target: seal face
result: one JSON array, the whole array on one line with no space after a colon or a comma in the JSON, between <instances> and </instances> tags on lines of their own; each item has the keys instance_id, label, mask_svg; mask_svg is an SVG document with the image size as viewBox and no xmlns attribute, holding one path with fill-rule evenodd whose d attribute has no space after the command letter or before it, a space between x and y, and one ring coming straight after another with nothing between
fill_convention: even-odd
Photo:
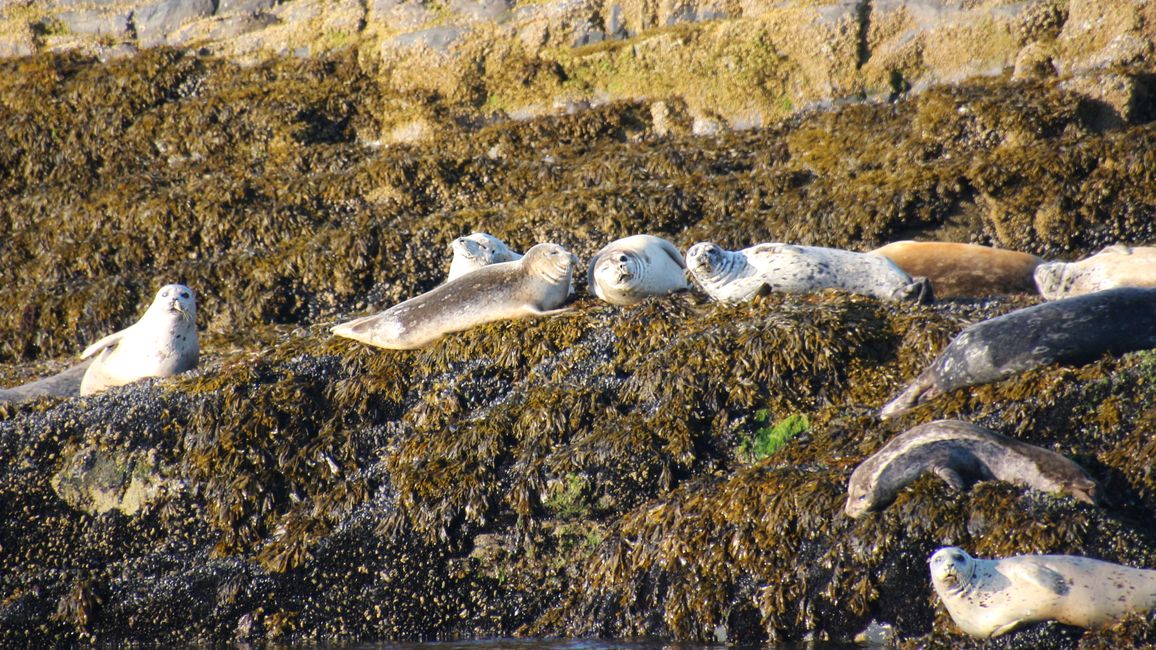
<instances>
[{"instance_id":1,"label":"seal face","mask_svg":"<svg viewBox=\"0 0 1156 650\"><path fill-rule=\"evenodd\" d=\"M1120 287L1156 287L1156 247L1132 247L1124 245L1114 245L1106 248L1094 256L1073 263L1055 262L1041 264L1035 271L1034 280L1041 294L1050 301Z\"/></svg>"},{"instance_id":2,"label":"seal face","mask_svg":"<svg viewBox=\"0 0 1156 650\"><path fill-rule=\"evenodd\" d=\"M88 395L148 377L168 377L194 368L199 358L199 347L196 328L196 304L194 292L183 284L169 284L160 289L145 314L133 325L101 339L87 347L81 354L82 359L95 358L85 371L80 387L80 395Z\"/></svg>"},{"instance_id":3,"label":"seal face","mask_svg":"<svg viewBox=\"0 0 1156 650\"><path fill-rule=\"evenodd\" d=\"M869 252L888 258L909 275L927 277L931 282L937 298L958 297L977 297L1015 293L1036 293L1033 271L1044 261L1040 258L1026 253L965 243L943 242L921 242L906 240L891 243Z\"/></svg>"},{"instance_id":4,"label":"seal face","mask_svg":"<svg viewBox=\"0 0 1156 650\"><path fill-rule=\"evenodd\" d=\"M475 232L467 236L456 238L451 245L453 257L446 281L455 279L466 273L473 271L488 265L522 259L522 255L512 250L501 240L487 233L481 232Z\"/></svg>"},{"instance_id":5,"label":"seal face","mask_svg":"<svg viewBox=\"0 0 1156 650\"><path fill-rule=\"evenodd\" d=\"M892 503L900 490L925 472L934 472L956 490L962 490L981 480L1002 480L1044 491L1064 493L1094 506L1100 503L1100 486L1080 466L1057 453L1020 441L972 424L956 420L941 420L917 426L894 438L855 469L849 480L845 514L856 519L870 512L883 510Z\"/></svg>"},{"instance_id":6,"label":"seal face","mask_svg":"<svg viewBox=\"0 0 1156 650\"><path fill-rule=\"evenodd\" d=\"M619 305L634 305L649 296L661 295L688 289L684 262L681 253L670 241L650 235L636 235L617 240L602 248L592 259L588 268L587 280L590 291L604 301Z\"/></svg>"},{"instance_id":7,"label":"seal face","mask_svg":"<svg viewBox=\"0 0 1156 650\"><path fill-rule=\"evenodd\" d=\"M700 242L688 249L686 264L692 278L713 300L730 303L743 302L763 293L774 291L802 293L834 288L887 300L926 302L933 300L930 282L923 278L914 279L885 257L837 249L774 243L759 244L739 251L728 251L711 242Z\"/></svg>"},{"instance_id":8,"label":"seal face","mask_svg":"<svg viewBox=\"0 0 1156 650\"><path fill-rule=\"evenodd\" d=\"M1156 606L1156 571L1134 568L1085 557L1056 555L1025 555L996 560L976 559L959 547L945 547L935 552L929 559L929 569L934 588L956 624L966 633L981 638L996 637L1028 623L1050 620L1086 628L1103 627L1131 612L1145 612Z\"/></svg>"},{"instance_id":9,"label":"seal face","mask_svg":"<svg viewBox=\"0 0 1156 650\"><path fill-rule=\"evenodd\" d=\"M333 334L385 349L415 349L426 345L448 333L465 330L491 321L553 315L566 310L558 308L567 300L575 263L575 257L559 245L546 243L533 246L521 260L493 264L466 274L379 313L331 327Z\"/></svg>"},{"instance_id":10,"label":"seal face","mask_svg":"<svg viewBox=\"0 0 1156 650\"><path fill-rule=\"evenodd\" d=\"M1053 363L1084 364L1106 353L1118 355L1131 351L1156 347L1156 289L1120 288L1036 305L971 325L958 334L935 360L903 391L880 411L880 417L884 419L897 416L943 393L963 387L988 383Z\"/></svg>"}]
</instances>

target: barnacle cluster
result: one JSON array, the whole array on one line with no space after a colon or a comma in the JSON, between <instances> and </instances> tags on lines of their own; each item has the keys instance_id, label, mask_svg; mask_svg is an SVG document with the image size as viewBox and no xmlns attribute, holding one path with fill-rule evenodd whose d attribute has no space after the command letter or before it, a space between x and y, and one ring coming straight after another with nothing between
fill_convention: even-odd
<instances>
[{"instance_id":1,"label":"barnacle cluster","mask_svg":"<svg viewBox=\"0 0 1156 650\"><path fill-rule=\"evenodd\" d=\"M965 325L1037 302L1030 295L903 306L831 290L812 295L769 295L738 306L715 305L692 293L617 308L593 299L580 287L571 312L553 318L492 323L408 352L381 351L329 336L331 323L395 303L442 282L452 238L482 228L520 249L554 240L586 259L612 238L649 231L684 247L705 239L733 248L766 240L865 249L905 236L967 240L1069 258L1117 241L1156 241L1155 127L1143 123L1101 132L1088 120L1085 101L1050 81L980 80L931 89L902 101L811 111L771 127L705 137L656 131L649 102L624 102L520 121L497 119L454 97L387 91L353 51L314 59L274 59L246 67L188 52L158 49L103 64L71 53L0 61L0 323L0 379L6 387L62 365L86 344L133 321L158 285L179 280L198 290L203 362L192 374L119 388L102 395L0 407L0 643L303 641L525 634L641 636L742 641L851 638L875 618L928 646L953 644L951 622L935 607L924 561L934 548L950 542L981 556L1064 551L1156 568L1156 478L1149 469L1156 419L1156 353L1139 352L1078 367L1049 367L945 396L890 424L873 414ZM1106 510L997 483L957 495L930 477L916 481L886 512L854 522L842 515L845 481L855 465L904 427L942 417L962 418L1064 453L1096 475L1113 503ZM52 477L90 458L142 458L140 482L166 486L131 514L83 512L56 495ZM804 415L809 427L771 456L753 461L738 451L760 425ZM431 142L383 146L378 141L391 125L419 117L435 127ZM1091 648L1150 636L1138 618L1084 638ZM1016 634L1043 647L1073 647L1080 635L1054 624Z\"/></svg>"}]
</instances>

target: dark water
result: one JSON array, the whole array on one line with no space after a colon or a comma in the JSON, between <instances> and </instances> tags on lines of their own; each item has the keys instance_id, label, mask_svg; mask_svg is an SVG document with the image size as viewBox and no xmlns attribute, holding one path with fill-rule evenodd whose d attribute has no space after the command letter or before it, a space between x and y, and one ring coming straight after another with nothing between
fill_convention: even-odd
<instances>
[{"instance_id":1,"label":"dark water","mask_svg":"<svg viewBox=\"0 0 1156 650\"><path fill-rule=\"evenodd\" d=\"M683 642L671 642L654 639L632 640L566 639L524 639L501 638L495 639L410 643L378 642L355 646L357 650L570 650L701 650L712 649L743 650L789 650L804 648L818 650L844 650L860 647L852 644L828 643L801 643L774 645L770 644L710 644Z\"/></svg>"}]
</instances>

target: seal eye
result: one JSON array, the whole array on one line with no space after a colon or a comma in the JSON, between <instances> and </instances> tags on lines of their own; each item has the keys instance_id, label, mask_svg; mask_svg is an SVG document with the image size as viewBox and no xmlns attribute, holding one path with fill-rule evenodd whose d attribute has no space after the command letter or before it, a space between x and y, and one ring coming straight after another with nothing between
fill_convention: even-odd
<instances>
[{"instance_id":1,"label":"seal eye","mask_svg":"<svg viewBox=\"0 0 1156 650\"><path fill-rule=\"evenodd\" d=\"M167 298L169 296L169 292L167 290L161 293L163 298Z\"/></svg>"},{"instance_id":2,"label":"seal eye","mask_svg":"<svg viewBox=\"0 0 1156 650\"><path fill-rule=\"evenodd\" d=\"M180 297L185 299L189 298L189 296L188 292L181 292Z\"/></svg>"}]
</instances>

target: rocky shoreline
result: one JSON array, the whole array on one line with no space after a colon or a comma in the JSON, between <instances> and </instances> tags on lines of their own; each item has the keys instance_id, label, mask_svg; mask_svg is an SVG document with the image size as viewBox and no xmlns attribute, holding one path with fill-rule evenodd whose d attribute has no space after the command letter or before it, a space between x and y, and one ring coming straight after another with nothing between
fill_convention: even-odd
<instances>
[{"instance_id":1,"label":"rocky shoreline","mask_svg":"<svg viewBox=\"0 0 1156 650\"><path fill-rule=\"evenodd\" d=\"M974 241L1071 261L1117 242L1156 243L1156 129L1151 120L1151 24L1142 5L1038 2L949 4L847 3L596 5L598 38L557 27L582 3L357 4L355 39L324 46L316 21L346 21L343 4L280 3L210 3L212 12L166 19L162 48L141 42L144 2L28 2L5 7L0 82L0 385L10 387L67 367L86 344L135 320L160 285L180 281L197 290L202 359L194 373L87 396L0 407L0 644L327 642L523 635L747 641L850 640L873 621L890 623L906 647L1109 648L1153 642L1151 620L1136 616L1100 632L1043 623L986 643L963 637L933 596L926 559L938 546L957 545L978 557L1061 552L1156 568L1156 481L1149 470L1156 424L1156 354L1146 350L1077 367L1050 366L944 397L890 423L875 415L965 325L1041 301L1028 295L904 306L833 291L719 307L692 293L616 308L579 293L573 313L550 319L492 324L411 352L386 352L330 337L328 326L428 290L444 277L454 236L485 229L520 249L553 240L586 259L611 239L651 231L685 247L706 239L734 248L772 240L864 250L901 238ZM884 513L854 521L842 515L847 478L857 464L907 427L943 417L962 419L1058 452L1086 467L1112 499L1107 509L995 482L958 495L930 477L919 480ZM986 11L982 34L1017 33L999 56L953 56L976 33L955 27L961 15ZM104 16L125 12L133 29L91 38L59 14L83 10ZM786 421L807 423L773 455L752 454L756 438ZM198 37L237 14L281 20L234 36ZM524 42L528 16L548 16L543 41L512 59L502 43ZM817 41L831 44L826 81L799 61ZM692 82L716 71L679 48L734 68L710 93ZM749 38L772 44L783 59L760 58ZM888 10L924 26L886 29ZM427 52L457 28L441 60ZM907 62L887 74L886 51ZM771 62L792 68L775 85ZM72 26L35 31L49 17ZM283 18L314 5L314 19Z\"/></svg>"}]
</instances>

